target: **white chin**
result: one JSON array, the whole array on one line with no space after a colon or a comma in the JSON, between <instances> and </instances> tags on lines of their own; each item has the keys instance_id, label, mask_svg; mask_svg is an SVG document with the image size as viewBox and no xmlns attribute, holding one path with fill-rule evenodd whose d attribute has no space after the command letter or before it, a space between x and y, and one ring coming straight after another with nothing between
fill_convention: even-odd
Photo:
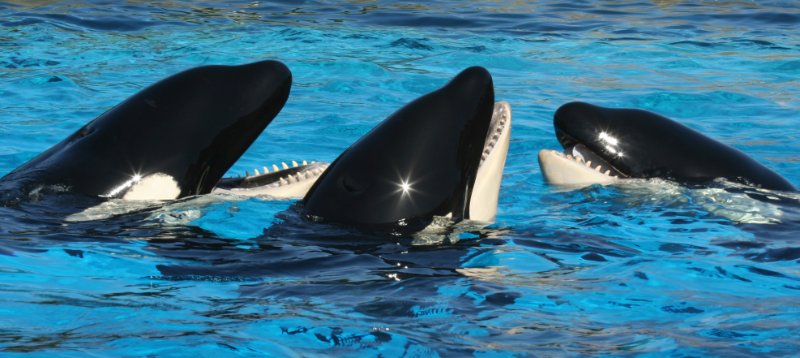
<instances>
[{"instance_id":1,"label":"white chin","mask_svg":"<svg viewBox=\"0 0 800 358\"><path fill-rule=\"evenodd\" d=\"M538 159L543 176L548 183L556 185L580 187L595 184L607 185L618 182L620 178L598 171L596 168L572 157L553 150L541 150L538 155Z\"/></svg>"}]
</instances>

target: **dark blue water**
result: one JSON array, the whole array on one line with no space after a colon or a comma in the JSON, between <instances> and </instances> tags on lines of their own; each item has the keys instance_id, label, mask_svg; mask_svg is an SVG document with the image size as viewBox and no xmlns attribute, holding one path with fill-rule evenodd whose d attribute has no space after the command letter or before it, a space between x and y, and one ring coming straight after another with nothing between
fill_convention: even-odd
<instances>
[{"instance_id":1,"label":"dark blue water","mask_svg":"<svg viewBox=\"0 0 800 358\"><path fill-rule=\"evenodd\" d=\"M800 8L795 1L651 1L584 2L442 1L400 4L378 1L171 2L47 1L0 3L0 175L12 170L144 86L183 69L204 64L237 64L272 58L286 63L295 75L291 98L282 112L233 168L231 174L277 162L302 159L330 161L382 119L407 102L440 86L466 66L482 65L493 73L498 100L510 101L514 115L512 138L496 223L488 228L469 228L425 246L416 238L375 236L338 227L310 225L291 212L291 201L239 200L211 195L140 213L84 222L66 221L50 198L0 209L0 350L45 355L285 356L326 355L409 356L612 355L795 355L800 334L800 196L794 193L768 193L722 184L695 190L659 181L568 190L545 185L535 159L538 149L558 147L551 124L554 109L575 99L613 107L636 107L659 112L745 152L799 185L800 177Z\"/></svg>"}]
</instances>

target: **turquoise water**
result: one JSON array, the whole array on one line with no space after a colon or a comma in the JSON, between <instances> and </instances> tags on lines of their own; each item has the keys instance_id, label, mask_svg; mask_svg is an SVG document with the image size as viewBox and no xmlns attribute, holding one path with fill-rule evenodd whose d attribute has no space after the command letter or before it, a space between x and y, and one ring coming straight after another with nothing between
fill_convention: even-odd
<instances>
[{"instance_id":1,"label":"turquoise water","mask_svg":"<svg viewBox=\"0 0 800 358\"><path fill-rule=\"evenodd\" d=\"M421 247L401 238L371 237L335 227L309 229L290 209L290 201L198 199L167 206L148 215L129 215L96 222L65 222L43 204L0 208L0 349L3 353L34 352L42 355L297 356L322 354L355 356L672 355L793 355L800 351L800 245L800 197L791 193L772 193L781 200L752 200L750 190L689 189L663 182L566 190L544 184L535 158L538 149L558 147L550 122L555 108L575 99L612 107L636 107L656 111L740 149L799 185L800 181L800 10L796 2L702 1L588 2L439 1L401 5L383 1L164 2L153 5L108 1L0 3L0 175L5 174L141 88L178 71L203 64L237 64L266 59L279 59L291 68L295 81L288 105L230 171L231 175L267 164L291 160L333 160L347 146L403 104L438 87L467 66L482 65L493 74L498 100L510 101L513 111L512 140L495 225L461 234L461 241Z\"/></svg>"}]
</instances>

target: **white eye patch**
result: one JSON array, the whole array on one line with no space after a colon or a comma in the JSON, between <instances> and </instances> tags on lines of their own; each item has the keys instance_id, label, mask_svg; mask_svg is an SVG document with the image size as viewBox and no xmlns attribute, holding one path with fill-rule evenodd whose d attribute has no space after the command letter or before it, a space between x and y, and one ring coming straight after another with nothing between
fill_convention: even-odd
<instances>
[{"instance_id":1,"label":"white eye patch","mask_svg":"<svg viewBox=\"0 0 800 358\"><path fill-rule=\"evenodd\" d=\"M171 200L175 199L179 196L181 191L177 183L172 176L160 173L156 173L142 178L139 181L132 183L131 187L121 199L128 200Z\"/></svg>"},{"instance_id":2,"label":"white eye patch","mask_svg":"<svg viewBox=\"0 0 800 358\"><path fill-rule=\"evenodd\" d=\"M112 198L118 197L120 193L125 192L121 199L128 200L138 200L142 201L151 200L172 200L177 198L180 194L180 188L172 176L161 173L157 173L142 177L138 174L131 177L131 179L123 183L109 192L103 197Z\"/></svg>"}]
</instances>

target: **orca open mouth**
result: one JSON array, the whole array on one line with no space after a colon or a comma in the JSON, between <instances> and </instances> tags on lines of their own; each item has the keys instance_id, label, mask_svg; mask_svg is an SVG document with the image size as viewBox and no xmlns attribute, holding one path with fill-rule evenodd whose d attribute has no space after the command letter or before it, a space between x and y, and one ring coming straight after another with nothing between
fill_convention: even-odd
<instances>
[{"instance_id":1,"label":"orca open mouth","mask_svg":"<svg viewBox=\"0 0 800 358\"><path fill-rule=\"evenodd\" d=\"M499 102L495 104L490 125L484 144L484 149L482 153L481 160L479 168L495 153L500 151L495 151L495 148L507 144L510 133L510 126L511 116L510 105L506 102Z\"/></svg>"},{"instance_id":2,"label":"orca open mouth","mask_svg":"<svg viewBox=\"0 0 800 358\"><path fill-rule=\"evenodd\" d=\"M544 149L539 152L538 158L542 174L549 183L558 185L577 186L596 184L610 184L628 176L595 152L591 150L584 144L562 135L558 139L564 148L562 152Z\"/></svg>"},{"instance_id":3,"label":"orca open mouth","mask_svg":"<svg viewBox=\"0 0 800 358\"><path fill-rule=\"evenodd\" d=\"M544 150L538 154L541 171L546 181L551 184L574 186L615 183L621 179L665 179L688 185L704 185L718 179L765 188L783 190L794 190L794 186L784 178L740 151L717 141L680 123L655 113L639 109L607 108L581 102L570 102L559 107L553 115L553 125L558 142L564 148L563 152Z\"/></svg>"},{"instance_id":4,"label":"orca open mouth","mask_svg":"<svg viewBox=\"0 0 800 358\"><path fill-rule=\"evenodd\" d=\"M471 198L470 218L479 221L491 221L495 216L501 181L510 141L511 109L507 102L497 102L494 108L492 118L485 138ZM229 177L221 179L216 186L215 192L246 196L260 196L281 199L301 199L330 164L319 162L304 162L290 161L291 165L284 162L279 165L265 166L260 170L256 168L252 173L246 172L243 177Z\"/></svg>"},{"instance_id":5,"label":"orca open mouth","mask_svg":"<svg viewBox=\"0 0 800 358\"><path fill-rule=\"evenodd\" d=\"M329 165L325 163L304 160L300 163L291 160L290 165L283 161L280 165L263 166L261 171L254 169L253 174L246 172L244 177L231 177L221 179L217 184L214 192L221 193L226 193L243 196L261 196L279 199L301 199Z\"/></svg>"},{"instance_id":6,"label":"orca open mouth","mask_svg":"<svg viewBox=\"0 0 800 358\"><path fill-rule=\"evenodd\" d=\"M466 220L492 221L496 213L497 199L507 152L511 121L510 108L506 102L495 103L492 77L485 68L471 67L462 71L442 87L415 99L393 113L360 138L339 156L321 176L307 194L300 205L302 214L311 220L394 230L401 226L404 232L415 231L429 225L435 217L451 218L455 222Z\"/></svg>"},{"instance_id":7,"label":"orca open mouth","mask_svg":"<svg viewBox=\"0 0 800 358\"><path fill-rule=\"evenodd\" d=\"M471 220L488 222L493 221L496 214L499 191L510 141L511 121L511 106L506 102L497 102L494 107L492 117L485 140L470 201L469 216Z\"/></svg>"}]
</instances>

